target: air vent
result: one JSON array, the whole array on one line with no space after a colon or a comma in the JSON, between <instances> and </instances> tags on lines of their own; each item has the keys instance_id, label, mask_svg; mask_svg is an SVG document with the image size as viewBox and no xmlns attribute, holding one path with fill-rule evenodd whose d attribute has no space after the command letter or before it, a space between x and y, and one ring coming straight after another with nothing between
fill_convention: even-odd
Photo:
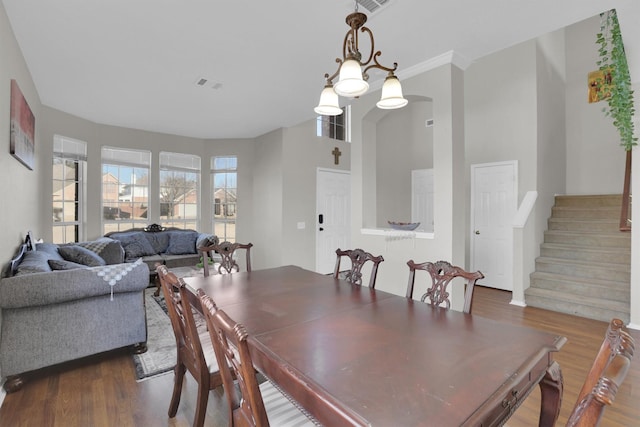
<instances>
[{"instance_id":1,"label":"air vent","mask_svg":"<svg viewBox=\"0 0 640 427\"><path fill-rule=\"evenodd\" d=\"M196 86L203 87L208 87L216 90L221 88L222 84L218 82L214 82L209 79L203 77L197 78L194 82Z\"/></svg>"},{"instance_id":2,"label":"air vent","mask_svg":"<svg viewBox=\"0 0 640 427\"><path fill-rule=\"evenodd\" d=\"M364 8L369 12L372 14L377 11L382 7L386 5L391 1L389 0L358 0L358 4Z\"/></svg>"}]
</instances>

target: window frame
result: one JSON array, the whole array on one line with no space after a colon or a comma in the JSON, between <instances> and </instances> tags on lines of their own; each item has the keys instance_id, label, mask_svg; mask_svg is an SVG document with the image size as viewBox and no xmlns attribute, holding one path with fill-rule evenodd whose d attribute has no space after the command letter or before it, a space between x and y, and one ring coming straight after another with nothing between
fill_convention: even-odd
<instances>
[{"instance_id":1,"label":"window frame","mask_svg":"<svg viewBox=\"0 0 640 427\"><path fill-rule=\"evenodd\" d=\"M212 156L211 159L211 222L213 233L222 241L236 242L237 234L238 174L238 155L225 155L223 156ZM231 194L230 189L234 198L233 202L219 202L215 195L218 190L224 190L225 194ZM223 161L223 159L232 160L234 165L223 167L216 167L217 160ZM216 175L224 174L224 186L216 186ZM230 186L228 174L235 175L231 180L235 182L235 186ZM222 208L227 214L217 218L217 216L222 212ZM230 210L233 205L233 211L229 215ZM222 234L219 229L222 229Z\"/></svg>"},{"instance_id":2,"label":"window frame","mask_svg":"<svg viewBox=\"0 0 640 427\"><path fill-rule=\"evenodd\" d=\"M151 193L150 176L152 167L150 150L139 150L119 147L103 146L101 150L101 225L103 235L111 232L147 226L151 217ZM105 219L105 209L114 207L105 204L105 167L118 169L117 181L115 185L119 187L117 193L118 200L108 202L116 205L114 219ZM132 168L130 178L136 178L136 171L146 170L147 181L146 185L141 185L137 182L121 184L121 168ZM131 196L130 205L131 209L130 216L123 221L122 213L128 213L121 210L121 206L126 200L120 201L123 197L121 189L127 186L131 189ZM146 218L138 218L134 215L136 203L140 203L139 210L146 209ZM146 201L135 201L136 193L140 190L146 194ZM140 177L145 176L141 172Z\"/></svg>"},{"instance_id":3,"label":"window frame","mask_svg":"<svg viewBox=\"0 0 640 427\"><path fill-rule=\"evenodd\" d=\"M159 218L160 224L166 227L177 227L177 228L198 230L200 225L201 199L200 195L201 177L201 157L197 155L191 154L161 151L159 155L159 168L158 173L160 190L158 193L160 212ZM174 175L182 175L195 174L195 183L193 189L196 198L195 209L195 217L186 218L178 219L174 218L170 221L168 217L163 220L163 202L162 192L165 187L163 184L163 172L170 172ZM187 203L186 197L183 197L184 202L182 205L174 204L173 209L177 206L182 206L182 212L193 211L188 207L193 205L193 203ZM184 191L182 195L187 195L189 191ZM184 186L185 190L190 187Z\"/></svg>"},{"instance_id":4,"label":"window frame","mask_svg":"<svg viewBox=\"0 0 640 427\"><path fill-rule=\"evenodd\" d=\"M87 142L62 136L56 134L54 136L52 156L52 243L71 243L84 240L86 225L86 198ZM64 176L55 176L57 162L63 163L66 170L66 162L72 162L75 166L73 179L68 179ZM65 219L66 204L74 203L73 211L76 219L72 221ZM74 200L66 199L65 190L72 182L74 186ZM62 220L55 222L56 202L62 203ZM55 200L58 191L55 190L57 181L60 183L61 200ZM72 236L68 235L69 227L73 227Z\"/></svg>"}]
</instances>

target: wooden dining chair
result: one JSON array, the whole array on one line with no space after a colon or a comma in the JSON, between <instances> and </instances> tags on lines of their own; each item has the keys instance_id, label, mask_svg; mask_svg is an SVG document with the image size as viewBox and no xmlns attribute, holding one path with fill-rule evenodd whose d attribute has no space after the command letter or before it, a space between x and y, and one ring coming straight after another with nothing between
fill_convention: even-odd
<instances>
[{"instance_id":1,"label":"wooden dining chair","mask_svg":"<svg viewBox=\"0 0 640 427\"><path fill-rule=\"evenodd\" d=\"M377 271L380 263L384 261L383 255L375 256L361 249L346 250L342 250L338 248L336 252L337 257L333 277L344 279L355 285L362 285L362 269L365 263L369 261L373 263L368 287L374 290L376 283ZM344 257L348 257L351 262L351 266L349 270L340 270L341 260Z\"/></svg>"},{"instance_id":2,"label":"wooden dining chair","mask_svg":"<svg viewBox=\"0 0 640 427\"><path fill-rule=\"evenodd\" d=\"M224 242L198 248L203 260L204 274L205 277L209 276L209 268L208 259L209 257L213 263L214 259L213 254L217 253L221 258L218 268L218 273L221 274L230 273L240 271L240 268L234 257L235 252L238 250L245 250L246 256L246 271L251 271L250 249L253 245L252 243L244 244L225 241Z\"/></svg>"},{"instance_id":3,"label":"wooden dining chair","mask_svg":"<svg viewBox=\"0 0 640 427\"><path fill-rule=\"evenodd\" d=\"M567 427L593 427L598 426L606 407L612 404L619 388L627 375L634 352L635 346L634 339L623 329L624 323L619 319L614 318L610 321L605 337L582 387L573 410L567 422Z\"/></svg>"},{"instance_id":4,"label":"wooden dining chair","mask_svg":"<svg viewBox=\"0 0 640 427\"><path fill-rule=\"evenodd\" d=\"M190 373L198 384L196 411L193 426L202 426L204 422L209 394L210 390L222 385L222 381L214 351L211 345L210 336L206 331L198 332L193 313L185 287L184 281L178 278L164 266L157 266L157 271L176 341L177 353L176 365L174 369L174 387L168 413L170 418L175 417L180 401L183 381L186 370Z\"/></svg>"},{"instance_id":5,"label":"wooden dining chair","mask_svg":"<svg viewBox=\"0 0 640 427\"><path fill-rule=\"evenodd\" d=\"M468 272L445 261L438 261L434 263L426 262L418 264L411 260L407 262L410 270L408 284L406 294L406 298L413 299L415 276L416 270L423 270L430 274L431 281L431 285L427 291L421 296L420 301L424 302L428 297L429 303L433 306L441 306L444 302L446 309L450 309L450 303L449 294L447 289L449 284L454 278L461 277L466 279L466 288L465 292L463 312L467 314L471 312L473 294L476 282L484 277L480 271L472 272Z\"/></svg>"},{"instance_id":6,"label":"wooden dining chair","mask_svg":"<svg viewBox=\"0 0 640 427\"><path fill-rule=\"evenodd\" d=\"M287 397L274 385L268 380L258 384L250 353L249 336L244 325L234 322L223 310L218 309L211 297L205 294L201 288L197 290L207 322L208 328L219 366L224 367L221 371L229 412L229 426L251 426L266 427L271 425L279 427L320 425L310 415ZM234 375L237 380L239 396L233 381Z\"/></svg>"}]
</instances>

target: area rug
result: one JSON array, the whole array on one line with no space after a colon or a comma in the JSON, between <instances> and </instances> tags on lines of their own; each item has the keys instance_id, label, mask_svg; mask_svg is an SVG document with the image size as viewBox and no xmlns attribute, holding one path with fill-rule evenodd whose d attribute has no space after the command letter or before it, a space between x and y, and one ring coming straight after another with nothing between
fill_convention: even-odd
<instances>
[{"instance_id":1,"label":"area rug","mask_svg":"<svg viewBox=\"0 0 640 427\"><path fill-rule=\"evenodd\" d=\"M134 354L133 357L137 380L139 381L172 371L176 362L176 344L170 319L166 311L166 305L162 296L154 297L153 294L156 288L149 288L145 290L145 300L147 316L147 352L140 354Z\"/></svg>"}]
</instances>

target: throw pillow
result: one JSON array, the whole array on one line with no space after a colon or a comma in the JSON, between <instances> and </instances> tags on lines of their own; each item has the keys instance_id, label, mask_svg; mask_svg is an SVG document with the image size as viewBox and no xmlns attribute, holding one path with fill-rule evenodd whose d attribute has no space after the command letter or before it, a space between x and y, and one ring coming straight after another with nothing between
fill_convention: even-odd
<instances>
[{"instance_id":1,"label":"throw pillow","mask_svg":"<svg viewBox=\"0 0 640 427\"><path fill-rule=\"evenodd\" d=\"M59 252L65 260L91 267L96 266L102 266L106 265L105 260L94 252L83 247L75 245L70 245L68 246L60 246L58 250Z\"/></svg>"},{"instance_id":2,"label":"throw pillow","mask_svg":"<svg viewBox=\"0 0 640 427\"><path fill-rule=\"evenodd\" d=\"M156 254L149 240L140 232L134 232L128 235L124 235L117 237L121 242L125 252L125 259L128 260L136 259L142 257Z\"/></svg>"},{"instance_id":3,"label":"throw pillow","mask_svg":"<svg viewBox=\"0 0 640 427\"><path fill-rule=\"evenodd\" d=\"M164 254L172 255L195 254L196 252L196 240L199 234L195 231L171 231L169 239L169 245Z\"/></svg>"},{"instance_id":4,"label":"throw pillow","mask_svg":"<svg viewBox=\"0 0 640 427\"><path fill-rule=\"evenodd\" d=\"M88 266L65 260L48 259L48 263L52 270L69 270L82 268L86 268Z\"/></svg>"}]
</instances>

